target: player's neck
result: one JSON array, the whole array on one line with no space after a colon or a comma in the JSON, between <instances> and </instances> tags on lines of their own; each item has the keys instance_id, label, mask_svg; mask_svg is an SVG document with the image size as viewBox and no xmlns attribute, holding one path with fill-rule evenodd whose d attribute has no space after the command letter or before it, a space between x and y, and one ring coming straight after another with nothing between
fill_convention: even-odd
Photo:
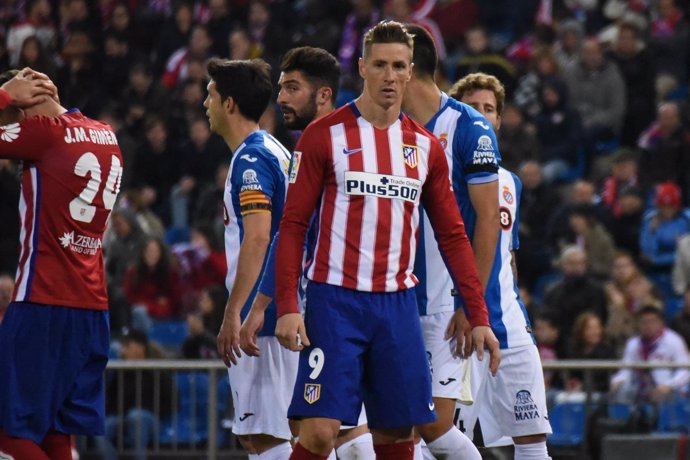
<instances>
[{"instance_id":1,"label":"player's neck","mask_svg":"<svg viewBox=\"0 0 690 460\"><path fill-rule=\"evenodd\" d=\"M433 80L422 80L415 77L408 84L406 91L407 96L404 98L403 107L403 111L413 118L416 121L425 126L440 109L441 98L441 94L440 90Z\"/></svg>"},{"instance_id":2,"label":"player's neck","mask_svg":"<svg viewBox=\"0 0 690 460\"><path fill-rule=\"evenodd\" d=\"M314 120L318 119L334 111L335 110L335 106L331 103L327 104L318 106L316 114L314 118Z\"/></svg>"},{"instance_id":3,"label":"player's neck","mask_svg":"<svg viewBox=\"0 0 690 460\"><path fill-rule=\"evenodd\" d=\"M385 129L389 127L397 120L400 115L401 108L400 104L395 104L388 107L384 107L378 104L369 96L365 90L354 102L362 117L375 127L381 129Z\"/></svg>"},{"instance_id":4,"label":"player's neck","mask_svg":"<svg viewBox=\"0 0 690 460\"><path fill-rule=\"evenodd\" d=\"M223 137L227 145L228 145L232 152L235 152L237 149L252 132L258 130L259 126L257 122L241 117L236 117L230 121L230 128L227 133Z\"/></svg>"},{"instance_id":5,"label":"player's neck","mask_svg":"<svg viewBox=\"0 0 690 460\"><path fill-rule=\"evenodd\" d=\"M46 101L28 108L24 109L24 113L26 117L36 116L57 117L65 113L67 110L59 104L53 100L50 99Z\"/></svg>"}]
</instances>

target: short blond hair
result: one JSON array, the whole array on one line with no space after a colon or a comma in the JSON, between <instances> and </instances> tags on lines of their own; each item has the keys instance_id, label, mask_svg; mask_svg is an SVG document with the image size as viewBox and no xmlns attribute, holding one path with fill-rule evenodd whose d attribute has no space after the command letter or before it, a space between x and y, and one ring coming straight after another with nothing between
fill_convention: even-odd
<instances>
[{"instance_id":1,"label":"short blond hair","mask_svg":"<svg viewBox=\"0 0 690 460\"><path fill-rule=\"evenodd\" d=\"M372 45L378 43L399 43L407 46L412 53L414 42L414 38L405 28L403 24L395 21L381 21L366 32L363 39L363 57L367 57L370 53Z\"/></svg>"},{"instance_id":2,"label":"short blond hair","mask_svg":"<svg viewBox=\"0 0 690 460\"><path fill-rule=\"evenodd\" d=\"M502 114L505 102L505 89L502 83L494 76L484 73L479 72L470 74L460 79L453 85L448 94L455 99L460 100L467 94L471 93L478 90L488 90L494 93L497 105L496 109L499 115Z\"/></svg>"}]
</instances>

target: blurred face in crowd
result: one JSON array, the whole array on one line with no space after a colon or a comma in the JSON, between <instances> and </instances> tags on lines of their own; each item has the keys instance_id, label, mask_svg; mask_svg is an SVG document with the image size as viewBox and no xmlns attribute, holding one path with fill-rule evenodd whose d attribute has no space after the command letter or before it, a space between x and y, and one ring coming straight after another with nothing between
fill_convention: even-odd
<instances>
[{"instance_id":1,"label":"blurred face in crowd","mask_svg":"<svg viewBox=\"0 0 690 460\"><path fill-rule=\"evenodd\" d=\"M615 257L612 266L612 275L613 281L619 284L627 284L638 272L637 267L631 258L627 255L620 255Z\"/></svg>"},{"instance_id":2,"label":"blurred face in crowd","mask_svg":"<svg viewBox=\"0 0 690 460\"><path fill-rule=\"evenodd\" d=\"M603 61L603 53L600 45L597 40L592 38L585 40L582 48L581 55L582 62L586 68L590 70L594 70L598 68L602 65Z\"/></svg>"},{"instance_id":3,"label":"blurred face in crowd","mask_svg":"<svg viewBox=\"0 0 690 460\"><path fill-rule=\"evenodd\" d=\"M657 9L660 17L664 19L670 18L674 14L675 8L675 0L659 0L658 3Z\"/></svg>"},{"instance_id":4,"label":"blurred face in crowd","mask_svg":"<svg viewBox=\"0 0 690 460\"><path fill-rule=\"evenodd\" d=\"M128 360L141 360L146 358L146 346L143 344L133 340L125 340L122 346L121 353L123 359Z\"/></svg>"},{"instance_id":5,"label":"blurred face in crowd","mask_svg":"<svg viewBox=\"0 0 690 460\"><path fill-rule=\"evenodd\" d=\"M659 108L657 117L661 131L667 135L674 133L681 125L679 109L678 105L674 103L664 103Z\"/></svg>"},{"instance_id":6,"label":"blurred face in crowd","mask_svg":"<svg viewBox=\"0 0 690 460\"><path fill-rule=\"evenodd\" d=\"M583 331L583 335L584 343L588 345L596 345L602 342L604 334L604 329L600 319L595 316L593 316L588 319L586 323Z\"/></svg>"},{"instance_id":7,"label":"blurred face in crowd","mask_svg":"<svg viewBox=\"0 0 690 460\"><path fill-rule=\"evenodd\" d=\"M251 47L251 42L250 38L245 31L237 30L232 32L229 39L230 55L230 59L236 60L249 59Z\"/></svg>"},{"instance_id":8,"label":"blurred face in crowd","mask_svg":"<svg viewBox=\"0 0 690 460\"><path fill-rule=\"evenodd\" d=\"M656 314L652 313L646 313L641 315L638 319L638 329L642 337L646 339L652 339L656 337L663 331L664 327L664 323L662 319Z\"/></svg>"},{"instance_id":9,"label":"blurred face in crowd","mask_svg":"<svg viewBox=\"0 0 690 460\"><path fill-rule=\"evenodd\" d=\"M529 161L524 163L521 167L519 172L519 176L523 184L524 188L530 190L535 189L542 183L541 168L537 162Z\"/></svg>"},{"instance_id":10,"label":"blurred face in crowd","mask_svg":"<svg viewBox=\"0 0 690 460\"><path fill-rule=\"evenodd\" d=\"M471 106L481 113L491 124L496 132L500 129L501 117L497 111L497 102L496 97L493 91L486 89L480 89L470 92L466 92L461 99L462 102Z\"/></svg>"},{"instance_id":11,"label":"blurred face in crowd","mask_svg":"<svg viewBox=\"0 0 690 460\"><path fill-rule=\"evenodd\" d=\"M166 145L167 139L167 129L162 121L158 120L151 126L147 129L146 133L146 137L149 144L154 151L160 151L164 150Z\"/></svg>"},{"instance_id":12,"label":"blurred face in crowd","mask_svg":"<svg viewBox=\"0 0 690 460\"><path fill-rule=\"evenodd\" d=\"M626 160L613 163L611 171L612 176L618 181L624 182L632 180L636 178L638 169L637 164L634 160Z\"/></svg>"},{"instance_id":13,"label":"blurred face in crowd","mask_svg":"<svg viewBox=\"0 0 690 460\"><path fill-rule=\"evenodd\" d=\"M578 47L580 42L578 34L573 31L567 31L563 33L560 41L563 49L568 52L572 53L576 51Z\"/></svg>"},{"instance_id":14,"label":"blurred face in crowd","mask_svg":"<svg viewBox=\"0 0 690 460\"><path fill-rule=\"evenodd\" d=\"M159 242L154 240L150 240L146 245L144 251L143 258L145 263L147 267L152 268L156 267L159 263L161 259L162 253L162 249Z\"/></svg>"},{"instance_id":15,"label":"blurred face in crowd","mask_svg":"<svg viewBox=\"0 0 690 460\"><path fill-rule=\"evenodd\" d=\"M120 238L124 238L131 234L132 230L132 226L126 217L125 217L119 213L113 213L111 216L111 221L115 234Z\"/></svg>"},{"instance_id":16,"label":"blurred face in crowd","mask_svg":"<svg viewBox=\"0 0 690 460\"><path fill-rule=\"evenodd\" d=\"M211 134L209 129L208 124L205 120L201 119L193 121L190 127L190 138L191 140L197 148L202 148L206 144L209 139Z\"/></svg>"},{"instance_id":17,"label":"blurred face in crowd","mask_svg":"<svg viewBox=\"0 0 690 460\"><path fill-rule=\"evenodd\" d=\"M176 11L175 16L175 20L179 30L188 31L191 27L193 19L193 13L191 7L185 4L181 4L181 5Z\"/></svg>"},{"instance_id":18,"label":"blurred face in crowd","mask_svg":"<svg viewBox=\"0 0 690 460\"><path fill-rule=\"evenodd\" d=\"M523 118L522 114L519 109L515 106L509 104L505 106L505 107L501 116L501 126L508 130L515 129L519 128L523 123Z\"/></svg>"},{"instance_id":19,"label":"blurred face in crowd","mask_svg":"<svg viewBox=\"0 0 690 460\"><path fill-rule=\"evenodd\" d=\"M587 233L590 229L590 225L588 219L584 216L580 214L572 214L569 218L569 225L573 232L577 235L583 235Z\"/></svg>"},{"instance_id":20,"label":"blurred face in crowd","mask_svg":"<svg viewBox=\"0 0 690 460\"><path fill-rule=\"evenodd\" d=\"M571 199L573 203L580 204L589 204L593 202L595 196L595 192L594 185L587 181L577 181L573 186L571 194Z\"/></svg>"},{"instance_id":21,"label":"blurred face in crowd","mask_svg":"<svg viewBox=\"0 0 690 460\"><path fill-rule=\"evenodd\" d=\"M468 50L471 54L480 54L485 52L488 48L489 42L485 32L482 29L476 28L470 30L465 34L466 46Z\"/></svg>"},{"instance_id":22,"label":"blurred face in crowd","mask_svg":"<svg viewBox=\"0 0 690 460\"><path fill-rule=\"evenodd\" d=\"M124 3L119 3L114 7L111 18L111 23L112 27L116 30L121 31L125 30L129 26L130 18L129 11Z\"/></svg>"},{"instance_id":23,"label":"blurred face in crowd","mask_svg":"<svg viewBox=\"0 0 690 460\"><path fill-rule=\"evenodd\" d=\"M189 49L191 54L198 57L201 56L205 56L212 45L212 41L209 35L207 30L203 27L195 27L192 32L190 38Z\"/></svg>"},{"instance_id":24,"label":"blurred face in crowd","mask_svg":"<svg viewBox=\"0 0 690 460\"><path fill-rule=\"evenodd\" d=\"M616 44L616 51L620 54L624 56L630 56L634 55L637 51L638 47L637 39L637 35L633 29L626 27L622 27L619 32L618 37Z\"/></svg>"},{"instance_id":25,"label":"blurred face in crowd","mask_svg":"<svg viewBox=\"0 0 690 460\"><path fill-rule=\"evenodd\" d=\"M559 335L559 330L549 321L543 319L537 318L535 321L534 331L536 339L538 344L543 345L553 345L557 342Z\"/></svg>"},{"instance_id":26,"label":"blurred face in crowd","mask_svg":"<svg viewBox=\"0 0 690 460\"><path fill-rule=\"evenodd\" d=\"M316 90L313 86L304 76L303 72L297 70L281 73L278 83L279 90L277 101L280 106L285 126L290 129L297 130L302 130L317 116Z\"/></svg>"},{"instance_id":27,"label":"blurred face in crowd","mask_svg":"<svg viewBox=\"0 0 690 460\"><path fill-rule=\"evenodd\" d=\"M626 216L632 215L637 213L643 209L644 203L642 199L638 195L627 194L618 197L617 201L620 211L621 215Z\"/></svg>"},{"instance_id":28,"label":"blurred face in crowd","mask_svg":"<svg viewBox=\"0 0 690 460\"><path fill-rule=\"evenodd\" d=\"M587 258L585 252L580 250L581 251L573 251L562 257L561 266L563 273L566 277L580 277L586 275L587 265Z\"/></svg>"},{"instance_id":29,"label":"blurred face in crowd","mask_svg":"<svg viewBox=\"0 0 690 460\"><path fill-rule=\"evenodd\" d=\"M650 280L644 275L638 274L630 280L626 289L626 293L634 300L641 301L651 296L653 290L653 286Z\"/></svg>"}]
</instances>

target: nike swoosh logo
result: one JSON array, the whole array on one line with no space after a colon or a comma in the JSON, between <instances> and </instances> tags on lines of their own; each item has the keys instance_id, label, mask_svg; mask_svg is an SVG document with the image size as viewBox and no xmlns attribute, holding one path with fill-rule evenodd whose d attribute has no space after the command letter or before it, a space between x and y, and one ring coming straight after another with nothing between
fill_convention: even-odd
<instances>
[{"instance_id":1,"label":"nike swoosh logo","mask_svg":"<svg viewBox=\"0 0 690 460\"><path fill-rule=\"evenodd\" d=\"M439 383L444 386L445 386L457 380L454 378L448 378L445 382L443 381L439 381Z\"/></svg>"},{"instance_id":2,"label":"nike swoosh logo","mask_svg":"<svg viewBox=\"0 0 690 460\"><path fill-rule=\"evenodd\" d=\"M353 154L359 152L363 150L362 148L351 149L347 149L343 148L343 151L342 151L344 155L348 155Z\"/></svg>"},{"instance_id":3,"label":"nike swoosh logo","mask_svg":"<svg viewBox=\"0 0 690 460\"><path fill-rule=\"evenodd\" d=\"M238 420L242 421L246 420L249 417L254 415L254 413L246 413L238 418L240 419Z\"/></svg>"}]
</instances>

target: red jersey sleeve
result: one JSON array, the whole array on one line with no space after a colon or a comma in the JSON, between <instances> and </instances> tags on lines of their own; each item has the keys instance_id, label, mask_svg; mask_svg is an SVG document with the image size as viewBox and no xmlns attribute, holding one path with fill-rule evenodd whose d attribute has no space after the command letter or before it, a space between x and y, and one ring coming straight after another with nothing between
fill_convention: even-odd
<instances>
[{"instance_id":1,"label":"red jersey sleeve","mask_svg":"<svg viewBox=\"0 0 690 460\"><path fill-rule=\"evenodd\" d=\"M436 139L432 139L429 160L429 168L428 175L422 190L422 201L431 223L445 262L460 293L466 306L468 319L472 326L489 326L488 312L483 295L483 291L476 266L472 248L450 184L447 162L442 148Z\"/></svg>"},{"instance_id":2,"label":"red jersey sleeve","mask_svg":"<svg viewBox=\"0 0 690 460\"><path fill-rule=\"evenodd\" d=\"M299 313L297 298L299 279L300 279L305 237L316 205L323 192L325 175L328 167L330 144L327 135L319 125L311 125L303 132L293 155L288 191L279 230L280 234L276 257L277 267L280 267L280 276L276 276L276 301L278 317L291 313Z\"/></svg>"},{"instance_id":3,"label":"red jersey sleeve","mask_svg":"<svg viewBox=\"0 0 690 460\"><path fill-rule=\"evenodd\" d=\"M38 116L28 118L24 118L21 122L0 126L0 157L5 158L21 160L34 161L40 159L40 156L50 151L50 146L58 135L65 135L64 128L62 128L57 118L53 118Z\"/></svg>"}]
</instances>

